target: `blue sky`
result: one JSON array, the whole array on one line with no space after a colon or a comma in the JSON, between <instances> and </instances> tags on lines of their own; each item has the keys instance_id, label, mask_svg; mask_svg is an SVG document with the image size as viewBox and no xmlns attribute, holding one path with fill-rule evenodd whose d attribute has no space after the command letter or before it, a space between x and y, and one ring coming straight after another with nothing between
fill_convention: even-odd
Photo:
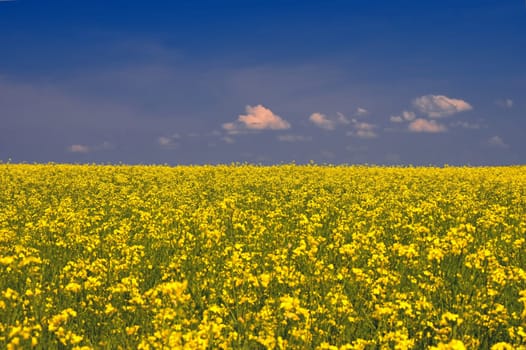
<instances>
[{"instance_id":1,"label":"blue sky","mask_svg":"<svg viewBox=\"0 0 526 350\"><path fill-rule=\"evenodd\" d=\"M518 0L397 1L351 0L301 1L222 0L140 1L0 0L0 160L13 162L144 163L192 164L246 162L269 164L291 162L439 165L494 165L526 164L526 2Z\"/></svg>"}]
</instances>

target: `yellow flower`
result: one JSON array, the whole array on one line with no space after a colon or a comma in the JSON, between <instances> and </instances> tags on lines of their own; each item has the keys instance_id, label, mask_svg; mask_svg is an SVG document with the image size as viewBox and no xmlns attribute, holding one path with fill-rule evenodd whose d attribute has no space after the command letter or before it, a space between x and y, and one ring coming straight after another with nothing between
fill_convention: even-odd
<instances>
[{"instance_id":1,"label":"yellow flower","mask_svg":"<svg viewBox=\"0 0 526 350\"><path fill-rule=\"evenodd\" d=\"M268 273L264 273L259 276L259 281L264 288L267 288L269 284L271 279L271 275Z\"/></svg>"},{"instance_id":2,"label":"yellow flower","mask_svg":"<svg viewBox=\"0 0 526 350\"><path fill-rule=\"evenodd\" d=\"M81 290L81 285L75 282L70 282L70 283L66 285L64 289L67 291L75 293Z\"/></svg>"},{"instance_id":3,"label":"yellow flower","mask_svg":"<svg viewBox=\"0 0 526 350\"><path fill-rule=\"evenodd\" d=\"M495 344L491 347L491 350L514 350L515 348L511 344L504 342L500 342Z\"/></svg>"},{"instance_id":4,"label":"yellow flower","mask_svg":"<svg viewBox=\"0 0 526 350\"><path fill-rule=\"evenodd\" d=\"M466 350L466 348L464 344L461 340L456 339L452 339L449 343L440 343L436 346L431 346L430 349L433 350Z\"/></svg>"},{"instance_id":5,"label":"yellow flower","mask_svg":"<svg viewBox=\"0 0 526 350\"><path fill-rule=\"evenodd\" d=\"M5 257L1 257L0 260L0 264L4 265L8 265L12 264L15 259L15 257L11 256L7 256Z\"/></svg>"},{"instance_id":6,"label":"yellow flower","mask_svg":"<svg viewBox=\"0 0 526 350\"><path fill-rule=\"evenodd\" d=\"M140 327L141 326L135 325L134 326L128 327L126 327L126 334L130 336L136 334Z\"/></svg>"},{"instance_id":7,"label":"yellow flower","mask_svg":"<svg viewBox=\"0 0 526 350\"><path fill-rule=\"evenodd\" d=\"M107 303L109 304L106 304L104 313L107 315L111 315L117 312L118 311L111 303Z\"/></svg>"}]
</instances>

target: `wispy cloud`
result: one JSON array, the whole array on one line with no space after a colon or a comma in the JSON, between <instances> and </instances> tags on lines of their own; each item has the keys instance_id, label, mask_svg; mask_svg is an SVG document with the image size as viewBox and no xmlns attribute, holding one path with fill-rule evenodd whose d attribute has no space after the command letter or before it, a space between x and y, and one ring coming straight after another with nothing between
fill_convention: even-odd
<instances>
[{"instance_id":1,"label":"wispy cloud","mask_svg":"<svg viewBox=\"0 0 526 350\"><path fill-rule=\"evenodd\" d=\"M100 96L87 96L77 93L74 88L69 88L59 84L53 84L38 82L19 82L6 79L0 76L0 103L3 113L2 122L12 127L23 128L30 126L48 130L68 128L68 130L77 129L84 133L96 129L119 129L125 124L130 128L134 127L139 112L129 106L105 99Z\"/></svg>"},{"instance_id":2,"label":"wispy cloud","mask_svg":"<svg viewBox=\"0 0 526 350\"><path fill-rule=\"evenodd\" d=\"M379 135L373 130L377 127L373 124L364 122L359 122L354 119L352 121L352 126L353 130L350 131L346 134L350 136L355 136L359 138L369 139L371 138L375 138Z\"/></svg>"},{"instance_id":3,"label":"wispy cloud","mask_svg":"<svg viewBox=\"0 0 526 350\"><path fill-rule=\"evenodd\" d=\"M368 114L367 110L363 108L357 108L356 112L353 115L353 118L349 119L343 113L339 112L336 113L337 117L335 118L330 118L323 114L318 112L310 114L309 121L321 128L327 130L335 130L338 125L347 125L351 124L355 125L359 122L354 117L362 117Z\"/></svg>"},{"instance_id":4,"label":"wispy cloud","mask_svg":"<svg viewBox=\"0 0 526 350\"><path fill-rule=\"evenodd\" d=\"M337 117L338 115L337 121L338 123L343 124L350 124L351 122L343 113L337 112Z\"/></svg>"},{"instance_id":5,"label":"wispy cloud","mask_svg":"<svg viewBox=\"0 0 526 350\"><path fill-rule=\"evenodd\" d=\"M222 128L228 132L230 134L236 134L240 132L240 127L237 123L233 122L230 122L222 124Z\"/></svg>"},{"instance_id":6,"label":"wispy cloud","mask_svg":"<svg viewBox=\"0 0 526 350\"><path fill-rule=\"evenodd\" d=\"M106 141L102 143L92 146L87 145L83 144L73 144L67 147L67 150L72 153L89 153L93 152L106 150L110 150L114 148L114 145L109 142Z\"/></svg>"},{"instance_id":7,"label":"wispy cloud","mask_svg":"<svg viewBox=\"0 0 526 350\"><path fill-rule=\"evenodd\" d=\"M427 118L417 118L417 113L410 110L404 110L400 115L393 115L389 118L392 123L406 123L408 130L415 133L441 133L447 131L447 127L430 118L439 118L474 109L469 103L463 100L451 98L443 95L426 95L413 99L412 104L418 113L424 114ZM451 123L451 127L458 127L474 129L479 127L479 125L460 121L461 122Z\"/></svg>"},{"instance_id":8,"label":"wispy cloud","mask_svg":"<svg viewBox=\"0 0 526 350\"><path fill-rule=\"evenodd\" d=\"M310 115L309 120L317 126L324 129L329 130L334 130L335 126L335 121L329 119L323 114L317 112ZM340 118L345 118L342 114Z\"/></svg>"},{"instance_id":9,"label":"wispy cloud","mask_svg":"<svg viewBox=\"0 0 526 350\"><path fill-rule=\"evenodd\" d=\"M157 142L162 148L167 149L174 149L178 147L178 145L177 140L181 139L179 134L174 134L170 136L162 136L158 137Z\"/></svg>"},{"instance_id":10,"label":"wispy cloud","mask_svg":"<svg viewBox=\"0 0 526 350\"><path fill-rule=\"evenodd\" d=\"M390 117L390 121L393 122L397 123L401 123L405 121L413 121L416 117L415 113L411 111L404 110L400 115L395 115Z\"/></svg>"},{"instance_id":11,"label":"wispy cloud","mask_svg":"<svg viewBox=\"0 0 526 350\"><path fill-rule=\"evenodd\" d=\"M467 129L480 129L481 127L482 126L478 123L474 123L463 121L458 121L448 124L452 127L455 127Z\"/></svg>"},{"instance_id":12,"label":"wispy cloud","mask_svg":"<svg viewBox=\"0 0 526 350\"><path fill-rule=\"evenodd\" d=\"M442 95L427 95L416 98L413 102L413 105L417 110L431 118L437 118L449 116L460 112L472 110L473 108L469 103L463 100L459 99L450 98L446 96Z\"/></svg>"},{"instance_id":13,"label":"wispy cloud","mask_svg":"<svg viewBox=\"0 0 526 350\"><path fill-rule=\"evenodd\" d=\"M90 147L80 144L73 144L68 147L68 150L73 153L88 153L91 151Z\"/></svg>"},{"instance_id":14,"label":"wispy cloud","mask_svg":"<svg viewBox=\"0 0 526 350\"><path fill-rule=\"evenodd\" d=\"M312 139L311 137L307 136L290 134L286 134L284 135L278 135L277 138L279 141L286 142L302 142L311 141Z\"/></svg>"},{"instance_id":15,"label":"wispy cloud","mask_svg":"<svg viewBox=\"0 0 526 350\"><path fill-rule=\"evenodd\" d=\"M239 116L236 122L223 123L222 128L231 134L235 134L247 129L250 130L281 130L288 129L292 126L288 122L272 112L271 110L261 105L255 106L246 106L246 115L239 115Z\"/></svg>"},{"instance_id":16,"label":"wispy cloud","mask_svg":"<svg viewBox=\"0 0 526 350\"><path fill-rule=\"evenodd\" d=\"M369 113L367 109L359 107L358 107L355 114L357 116L363 116L368 114Z\"/></svg>"},{"instance_id":17,"label":"wispy cloud","mask_svg":"<svg viewBox=\"0 0 526 350\"><path fill-rule=\"evenodd\" d=\"M224 136L226 137L222 137L222 139L225 143L230 144L231 144L235 143L235 139L229 136Z\"/></svg>"},{"instance_id":18,"label":"wispy cloud","mask_svg":"<svg viewBox=\"0 0 526 350\"><path fill-rule=\"evenodd\" d=\"M427 120L422 118L418 118L411 122L408 127L411 132L424 133L438 133L447 131L446 127L438 123L434 120Z\"/></svg>"},{"instance_id":19,"label":"wispy cloud","mask_svg":"<svg viewBox=\"0 0 526 350\"><path fill-rule=\"evenodd\" d=\"M504 108L512 108L514 103L512 99L508 98L505 99L497 100L497 105Z\"/></svg>"},{"instance_id":20,"label":"wispy cloud","mask_svg":"<svg viewBox=\"0 0 526 350\"><path fill-rule=\"evenodd\" d=\"M374 129L377 127L373 124L357 120L359 116L363 116L369 112L362 108L358 108L353 118L348 118L342 113L338 112L336 118L330 118L321 113L314 113L310 115L309 120L317 126L326 130L335 130L339 124L347 129L346 135L353 136L360 138L374 138L378 136Z\"/></svg>"},{"instance_id":21,"label":"wispy cloud","mask_svg":"<svg viewBox=\"0 0 526 350\"><path fill-rule=\"evenodd\" d=\"M505 143L503 139L499 136L493 136L488 139L488 142L490 146L498 148L508 148L509 146L509 145Z\"/></svg>"}]
</instances>

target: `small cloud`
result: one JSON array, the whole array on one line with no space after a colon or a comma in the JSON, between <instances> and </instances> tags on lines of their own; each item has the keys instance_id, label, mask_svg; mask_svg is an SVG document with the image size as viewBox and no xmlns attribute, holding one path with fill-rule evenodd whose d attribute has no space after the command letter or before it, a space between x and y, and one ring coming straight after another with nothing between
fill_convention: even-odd
<instances>
[{"instance_id":1,"label":"small cloud","mask_svg":"<svg viewBox=\"0 0 526 350\"><path fill-rule=\"evenodd\" d=\"M231 137L227 136L226 136L222 138L223 141L228 144L232 144L235 143L235 139Z\"/></svg>"},{"instance_id":2,"label":"small cloud","mask_svg":"<svg viewBox=\"0 0 526 350\"><path fill-rule=\"evenodd\" d=\"M457 127L467 129L479 129L481 128L480 124L476 123L472 123L463 121L457 121L453 123L448 124L453 127Z\"/></svg>"},{"instance_id":3,"label":"small cloud","mask_svg":"<svg viewBox=\"0 0 526 350\"><path fill-rule=\"evenodd\" d=\"M374 131L364 130L358 130L355 134L357 137L366 139L375 138L377 137L377 135Z\"/></svg>"},{"instance_id":4,"label":"small cloud","mask_svg":"<svg viewBox=\"0 0 526 350\"><path fill-rule=\"evenodd\" d=\"M495 103L501 107L506 108L512 108L513 106L513 100L508 98L506 99L499 100Z\"/></svg>"},{"instance_id":5,"label":"small cloud","mask_svg":"<svg viewBox=\"0 0 526 350\"><path fill-rule=\"evenodd\" d=\"M359 138L369 139L374 138L378 136L374 130L377 127L373 124L372 124L364 122L357 122L357 121L353 119L353 130L348 132L347 133L348 136L355 136Z\"/></svg>"},{"instance_id":6,"label":"small cloud","mask_svg":"<svg viewBox=\"0 0 526 350\"><path fill-rule=\"evenodd\" d=\"M167 145L171 143L171 139L167 137L159 137L158 139L158 143L163 146Z\"/></svg>"},{"instance_id":7,"label":"small cloud","mask_svg":"<svg viewBox=\"0 0 526 350\"><path fill-rule=\"evenodd\" d=\"M320 113L313 113L309 118L309 120L317 126L324 129L329 130L334 130L335 126L335 122L329 119L324 115Z\"/></svg>"},{"instance_id":8,"label":"small cloud","mask_svg":"<svg viewBox=\"0 0 526 350\"><path fill-rule=\"evenodd\" d=\"M377 137L377 135L374 131L375 125L369 123L361 122L354 125L355 129L355 135L361 138L373 138Z\"/></svg>"},{"instance_id":9,"label":"small cloud","mask_svg":"<svg viewBox=\"0 0 526 350\"><path fill-rule=\"evenodd\" d=\"M176 142L177 139L179 139L179 135L177 134L175 134L169 137L165 136L163 136L159 137L157 140L158 144L163 148L168 149L173 149L178 147L178 145Z\"/></svg>"},{"instance_id":10,"label":"small cloud","mask_svg":"<svg viewBox=\"0 0 526 350\"><path fill-rule=\"evenodd\" d=\"M403 119L406 121L413 121L416 117L414 112L408 111L403 111L402 114Z\"/></svg>"},{"instance_id":11,"label":"small cloud","mask_svg":"<svg viewBox=\"0 0 526 350\"><path fill-rule=\"evenodd\" d=\"M300 135L286 134L285 135L281 135L277 136L277 138L279 141L286 142L303 142L310 141L313 139L310 137Z\"/></svg>"},{"instance_id":12,"label":"small cloud","mask_svg":"<svg viewBox=\"0 0 526 350\"><path fill-rule=\"evenodd\" d=\"M447 130L446 127L438 123L434 120L428 120L420 118L418 118L410 123L409 125L409 129L411 132L415 132L436 133L444 132Z\"/></svg>"},{"instance_id":13,"label":"small cloud","mask_svg":"<svg viewBox=\"0 0 526 350\"><path fill-rule=\"evenodd\" d=\"M358 107L355 114L357 116L363 116L368 114L369 113L367 109L359 107Z\"/></svg>"},{"instance_id":14,"label":"small cloud","mask_svg":"<svg viewBox=\"0 0 526 350\"><path fill-rule=\"evenodd\" d=\"M279 116L275 114L269 109L261 105L253 106L246 106L246 115L239 115L238 120L242 123L249 129L263 130L264 129L281 130L290 128L290 124Z\"/></svg>"},{"instance_id":15,"label":"small cloud","mask_svg":"<svg viewBox=\"0 0 526 350\"><path fill-rule=\"evenodd\" d=\"M509 146L509 145L505 143L501 137L497 136L494 136L488 139L488 141L489 145L493 147L500 148L508 148Z\"/></svg>"},{"instance_id":16,"label":"small cloud","mask_svg":"<svg viewBox=\"0 0 526 350\"><path fill-rule=\"evenodd\" d=\"M373 124L364 122L360 122L357 118L353 118L349 119L342 113L338 112L336 119L330 119L323 114L319 113L313 113L309 118L310 121L319 127L328 130L333 130L339 125L349 125L351 129L346 134L350 136L355 136L361 138L374 138L378 136L374 130L377 127Z\"/></svg>"},{"instance_id":17,"label":"small cloud","mask_svg":"<svg viewBox=\"0 0 526 350\"><path fill-rule=\"evenodd\" d=\"M237 122L231 122L223 124L222 126L224 130L231 134L235 134L240 132L245 129L252 130L281 130L290 128L290 124L279 116L275 114L269 109L261 105L255 106L246 106L246 115L239 115Z\"/></svg>"},{"instance_id":18,"label":"small cloud","mask_svg":"<svg viewBox=\"0 0 526 350\"><path fill-rule=\"evenodd\" d=\"M103 143L99 145L94 147L95 150L111 150L115 148L113 144L109 142L105 141Z\"/></svg>"},{"instance_id":19,"label":"small cloud","mask_svg":"<svg viewBox=\"0 0 526 350\"><path fill-rule=\"evenodd\" d=\"M70 146L69 145L68 149L70 152L75 153L88 153L90 152L90 148L88 146L79 144L74 144Z\"/></svg>"},{"instance_id":20,"label":"small cloud","mask_svg":"<svg viewBox=\"0 0 526 350\"><path fill-rule=\"evenodd\" d=\"M444 117L461 112L466 111L474 109L469 103L463 100L450 98L442 95L426 95L415 99L413 102L413 106L423 113L432 118L437 118Z\"/></svg>"},{"instance_id":21,"label":"small cloud","mask_svg":"<svg viewBox=\"0 0 526 350\"><path fill-rule=\"evenodd\" d=\"M390 121L396 123L401 123L405 121L413 121L416 117L415 113L413 112L404 110L401 114L401 115L392 116L390 117Z\"/></svg>"},{"instance_id":22,"label":"small cloud","mask_svg":"<svg viewBox=\"0 0 526 350\"><path fill-rule=\"evenodd\" d=\"M97 145L91 146L79 144L74 144L70 146L67 148L69 152L76 153L87 153L96 152L100 151L111 150L115 148L113 144L109 142L106 141L102 143Z\"/></svg>"},{"instance_id":23,"label":"small cloud","mask_svg":"<svg viewBox=\"0 0 526 350\"><path fill-rule=\"evenodd\" d=\"M230 122L222 124L222 128L228 132L230 134L235 134L239 133L239 130L237 124L232 122Z\"/></svg>"},{"instance_id":24,"label":"small cloud","mask_svg":"<svg viewBox=\"0 0 526 350\"><path fill-rule=\"evenodd\" d=\"M343 124L349 124L350 122L343 113L337 112L337 117L338 115L337 121L338 123Z\"/></svg>"},{"instance_id":25,"label":"small cloud","mask_svg":"<svg viewBox=\"0 0 526 350\"><path fill-rule=\"evenodd\" d=\"M311 114L309 118L310 121L319 127L328 130L334 130L337 125L346 125L357 122L355 118L350 120L342 113L337 111L337 118L329 118L325 115L321 113L316 113Z\"/></svg>"}]
</instances>

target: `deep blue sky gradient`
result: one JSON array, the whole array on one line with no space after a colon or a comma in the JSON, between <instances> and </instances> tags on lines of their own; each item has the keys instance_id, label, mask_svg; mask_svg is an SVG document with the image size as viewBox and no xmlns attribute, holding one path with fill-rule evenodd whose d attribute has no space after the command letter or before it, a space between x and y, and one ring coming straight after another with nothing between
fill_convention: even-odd
<instances>
[{"instance_id":1,"label":"deep blue sky gradient","mask_svg":"<svg viewBox=\"0 0 526 350\"><path fill-rule=\"evenodd\" d=\"M296 161L305 162L403 164L469 164L478 165L526 163L526 4L522 1L354 1L350 0L306 1L211 1L98 1L18 0L0 2L0 160L19 162L104 162L194 164L240 161L272 163ZM230 134L223 124L236 122L247 106L263 106L290 123L290 129L241 130ZM440 96L467 102L472 108L434 120L412 104L420 96ZM415 117L445 126L441 132L415 132L409 129L410 121L395 123L390 120L404 111L415 112ZM330 130L321 128L308 119L314 113L322 113L337 126ZM359 125L370 125L374 133L358 134ZM348 122L338 124L340 112ZM357 108L368 111L358 117Z\"/></svg>"}]
</instances>

